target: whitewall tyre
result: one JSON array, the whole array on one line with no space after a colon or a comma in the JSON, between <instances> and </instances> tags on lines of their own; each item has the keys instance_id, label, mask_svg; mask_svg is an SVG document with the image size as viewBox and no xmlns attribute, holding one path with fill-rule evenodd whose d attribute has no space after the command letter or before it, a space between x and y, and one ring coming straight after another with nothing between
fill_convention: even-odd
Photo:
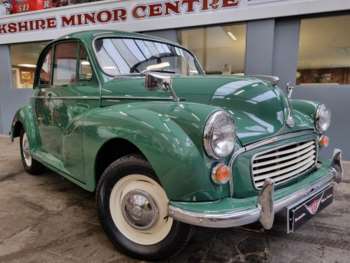
<instances>
[{"instance_id":1,"label":"whitewall tyre","mask_svg":"<svg viewBox=\"0 0 350 263\"><path fill-rule=\"evenodd\" d=\"M100 220L103 227L108 236L116 247L126 254L135 258L147 260L159 260L167 258L179 252L187 243L191 237L192 227L188 225L175 221L170 217L168 217L168 199L164 190L161 186L148 162L138 156L126 156L114 162L106 169L99 182L97 189L97 200Z\"/></svg>"},{"instance_id":2,"label":"whitewall tyre","mask_svg":"<svg viewBox=\"0 0 350 263\"><path fill-rule=\"evenodd\" d=\"M25 131L22 131L20 138L20 151L22 163L24 168L26 172L33 175L37 175L42 174L45 170L44 166L33 158L31 152L29 140L27 135Z\"/></svg>"}]
</instances>

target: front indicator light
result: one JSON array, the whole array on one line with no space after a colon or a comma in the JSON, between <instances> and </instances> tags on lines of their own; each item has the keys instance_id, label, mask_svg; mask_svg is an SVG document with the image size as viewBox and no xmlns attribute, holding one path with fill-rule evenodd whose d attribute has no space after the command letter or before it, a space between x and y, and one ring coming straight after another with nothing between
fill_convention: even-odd
<instances>
[{"instance_id":1,"label":"front indicator light","mask_svg":"<svg viewBox=\"0 0 350 263\"><path fill-rule=\"evenodd\" d=\"M225 164L219 163L213 168L211 177L213 182L217 184L223 185L229 182L231 178L232 174L231 172L231 168Z\"/></svg>"},{"instance_id":2,"label":"front indicator light","mask_svg":"<svg viewBox=\"0 0 350 263\"><path fill-rule=\"evenodd\" d=\"M329 137L324 135L320 137L319 142L319 146L324 148L328 147L329 143Z\"/></svg>"}]
</instances>

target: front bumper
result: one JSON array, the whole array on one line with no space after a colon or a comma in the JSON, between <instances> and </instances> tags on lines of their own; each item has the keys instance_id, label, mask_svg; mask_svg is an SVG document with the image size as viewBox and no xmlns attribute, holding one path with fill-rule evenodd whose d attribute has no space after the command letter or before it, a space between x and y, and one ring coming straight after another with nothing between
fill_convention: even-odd
<instances>
[{"instance_id":1,"label":"front bumper","mask_svg":"<svg viewBox=\"0 0 350 263\"><path fill-rule=\"evenodd\" d=\"M315 171L312 175L290 187L274 192L274 185L272 181L267 179L258 197L243 199L237 199L229 198L214 202L200 203L182 203L172 202L169 206L169 216L178 221L193 225L215 228L227 228L245 225L259 221L265 229L271 229L273 225L275 214L289 206L299 202L301 200L306 199L336 183L341 183L343 176L342 153L340 150L335 150L330 163L324 164Z\"/></svg>"}]
</instances>

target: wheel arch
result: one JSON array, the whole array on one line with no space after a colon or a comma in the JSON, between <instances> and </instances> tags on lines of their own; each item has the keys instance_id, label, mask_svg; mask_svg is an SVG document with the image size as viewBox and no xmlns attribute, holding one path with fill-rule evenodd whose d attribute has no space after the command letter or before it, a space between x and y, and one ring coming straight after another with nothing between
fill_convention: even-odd
<instances>
[{"instance_id":1,"label":"wheel arch","mask_svg":"<svg viewBox=\"0 0 350 263\"><path fill-rule=\"evenodd\" d=\"M20 120L15 119L12 125L11 134L11 139L13 142L14 138L20 137L21 133L24 129L24 126Z\"/></svg>"},{"instance_id":2,"label":"wheel arch","mask_svg":"<svg viewBox=\"0 0 350 263\"><path fill-rule=\"evenodd\" d=\"M95 161L95 181L97 185L102 175L105 170L111 163L120 158L124 156L130 155L132 154L140 156L148 161L146 157L138 147L134 144L128 140L121 138L112 138L105 142L100 148L97 153ZM116 148L119 151L115 151Z\"/></svg>"},{"instance_id":3,"label":"wheel arch","mask_svg":"<svg viewBox=\"0 0 350 263\"><path fill-rule=\"evenodd\" d=\"M94 110L88 115L85 121L83 142L84 146L84 153L86 188L90 191L95 191L99 178L107 166L118 157L129 154L140 154L149 162L170 200L187 201L200 200L198 201L216 200L228 194L227 187L215 186L210 179L210 174L212 162L203 152L201 144L201 129L203 120L212 110L211 108L201 110L203 106L195 104L184 103L180 105L164 104L139 102L131 104L116 105ZM118 152L119 148L123 151L109 156L112 152ZM108 160L104 160L103 156L108 156ZM119 142L123 146L116 146ZM196 115L192 112L201 112Z\"/></svg>"},{"instance_id":4,"label":"wheel arch","mask_svg":"<svg viewBox=\"0 0 350 263\"><path fill-rule=\"evenodd\" d=\"M36 125L35 124L35 120L33 112L31 106L27 105L19 109L16 113L12 121L11 128L11 138L12 142L13 140L21 135L21 131L24 130L27 134L29 142L31 149L36 150L40 144L40 138L38 130Z\"/></svg>"}]
</instances>

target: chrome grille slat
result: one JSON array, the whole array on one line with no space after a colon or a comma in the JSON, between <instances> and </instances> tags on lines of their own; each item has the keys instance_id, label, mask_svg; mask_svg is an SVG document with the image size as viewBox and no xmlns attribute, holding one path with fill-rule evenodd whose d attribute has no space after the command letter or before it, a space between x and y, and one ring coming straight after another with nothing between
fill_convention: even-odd
<instances>
[{"instance_id":1,"label":"chrome grille slat","mask_svg":"<svg viewBox=\"0 0 350 263\"><path fill-rule=\"evenodd\" d=\"M309 159L309 157L313 157L315 152L316 151L312 151L302 156L287 162L281 163L273 166L269 166L266 168L261 169L253 171L255 175L268 172L270 171L279 169L290 166L294 164L300 165L299 164L299 163L304 161L305 159Z\"/></svg>"},{"instance_id":2,"label":"chrome grille slat","mask_svg":"<svg viewBox=\"0 0 350 263\"><path fill-rule=\"evenodd\" d=\"M297 143L283 146L255 155L252 161L252 171L253 181L257 189L259 189L263 186L265 179L269 178L273 180L276 184L284 182L294 177L301 175L314 166L317 160L317 146L315 141L306 141L308 142Z\"/></svg>"},{"instance_id":3,"label":"chrome grille slat","mask_svg":"<svg viewBox=\"0 0 350 263\"><path fill-rule=\"evenodd\" d=\"M277 156L278 155L282 155L291 153L299 151L305 148L306 148L314 143L315 142L308 142L310 143L306 143L295 148L282 151L280 151L270 154L260 156L256 158L255 159L255 160L259 160L268 158Z\"/></svg>"},{"instance_id":4,"label":"chrome grille slat","mask_svg":"<svg viewBox=\"0 0 350 263\"><path fill-rule=\"evenodd\" d=\"M280 170L276 172L266 174L266 175L259 176L255 176L255 179L256 181L261 180L268 178L272 178L278 176L278 175L282 175L289 172L293 171L302 167L314 160L314 158L313 156L293 166L291 166L285 169Z\"/></svg>"},{"instance_id":5,"label":"chrome grille slat","mask_svg":"<svg viewBox=\"0 0 350 263\"><path fill-rule=\"evenodd\" d=\"M281 158L277 158L269 161L261 162L254 164L253 163L253 168L255 168L268 165L269 164L273 164L273 163L286 161L307 153L311 151L315 153L316 153L314 144L311 146L302 151L295 153L291 155L287 155L287 156Z\"/></svg>"},{"instance_id":6,"label":"chrome grille slat","mask_svg":"<svg viewBox=\"0 0 350 263\"><path fill-rule=\"evenodd\" d=\"M279 179L272 178L273 182L278 183L278 181L282 181L289 178L294 176L301 172L306 170L311 167L314 163L315 162L310 162L306 165L291 173L289 173L285 175L278 178ZM256 183L256 186L260 187L263 186L264 182L265 181L261 181Z\"/></svg>"}]
</instances>

